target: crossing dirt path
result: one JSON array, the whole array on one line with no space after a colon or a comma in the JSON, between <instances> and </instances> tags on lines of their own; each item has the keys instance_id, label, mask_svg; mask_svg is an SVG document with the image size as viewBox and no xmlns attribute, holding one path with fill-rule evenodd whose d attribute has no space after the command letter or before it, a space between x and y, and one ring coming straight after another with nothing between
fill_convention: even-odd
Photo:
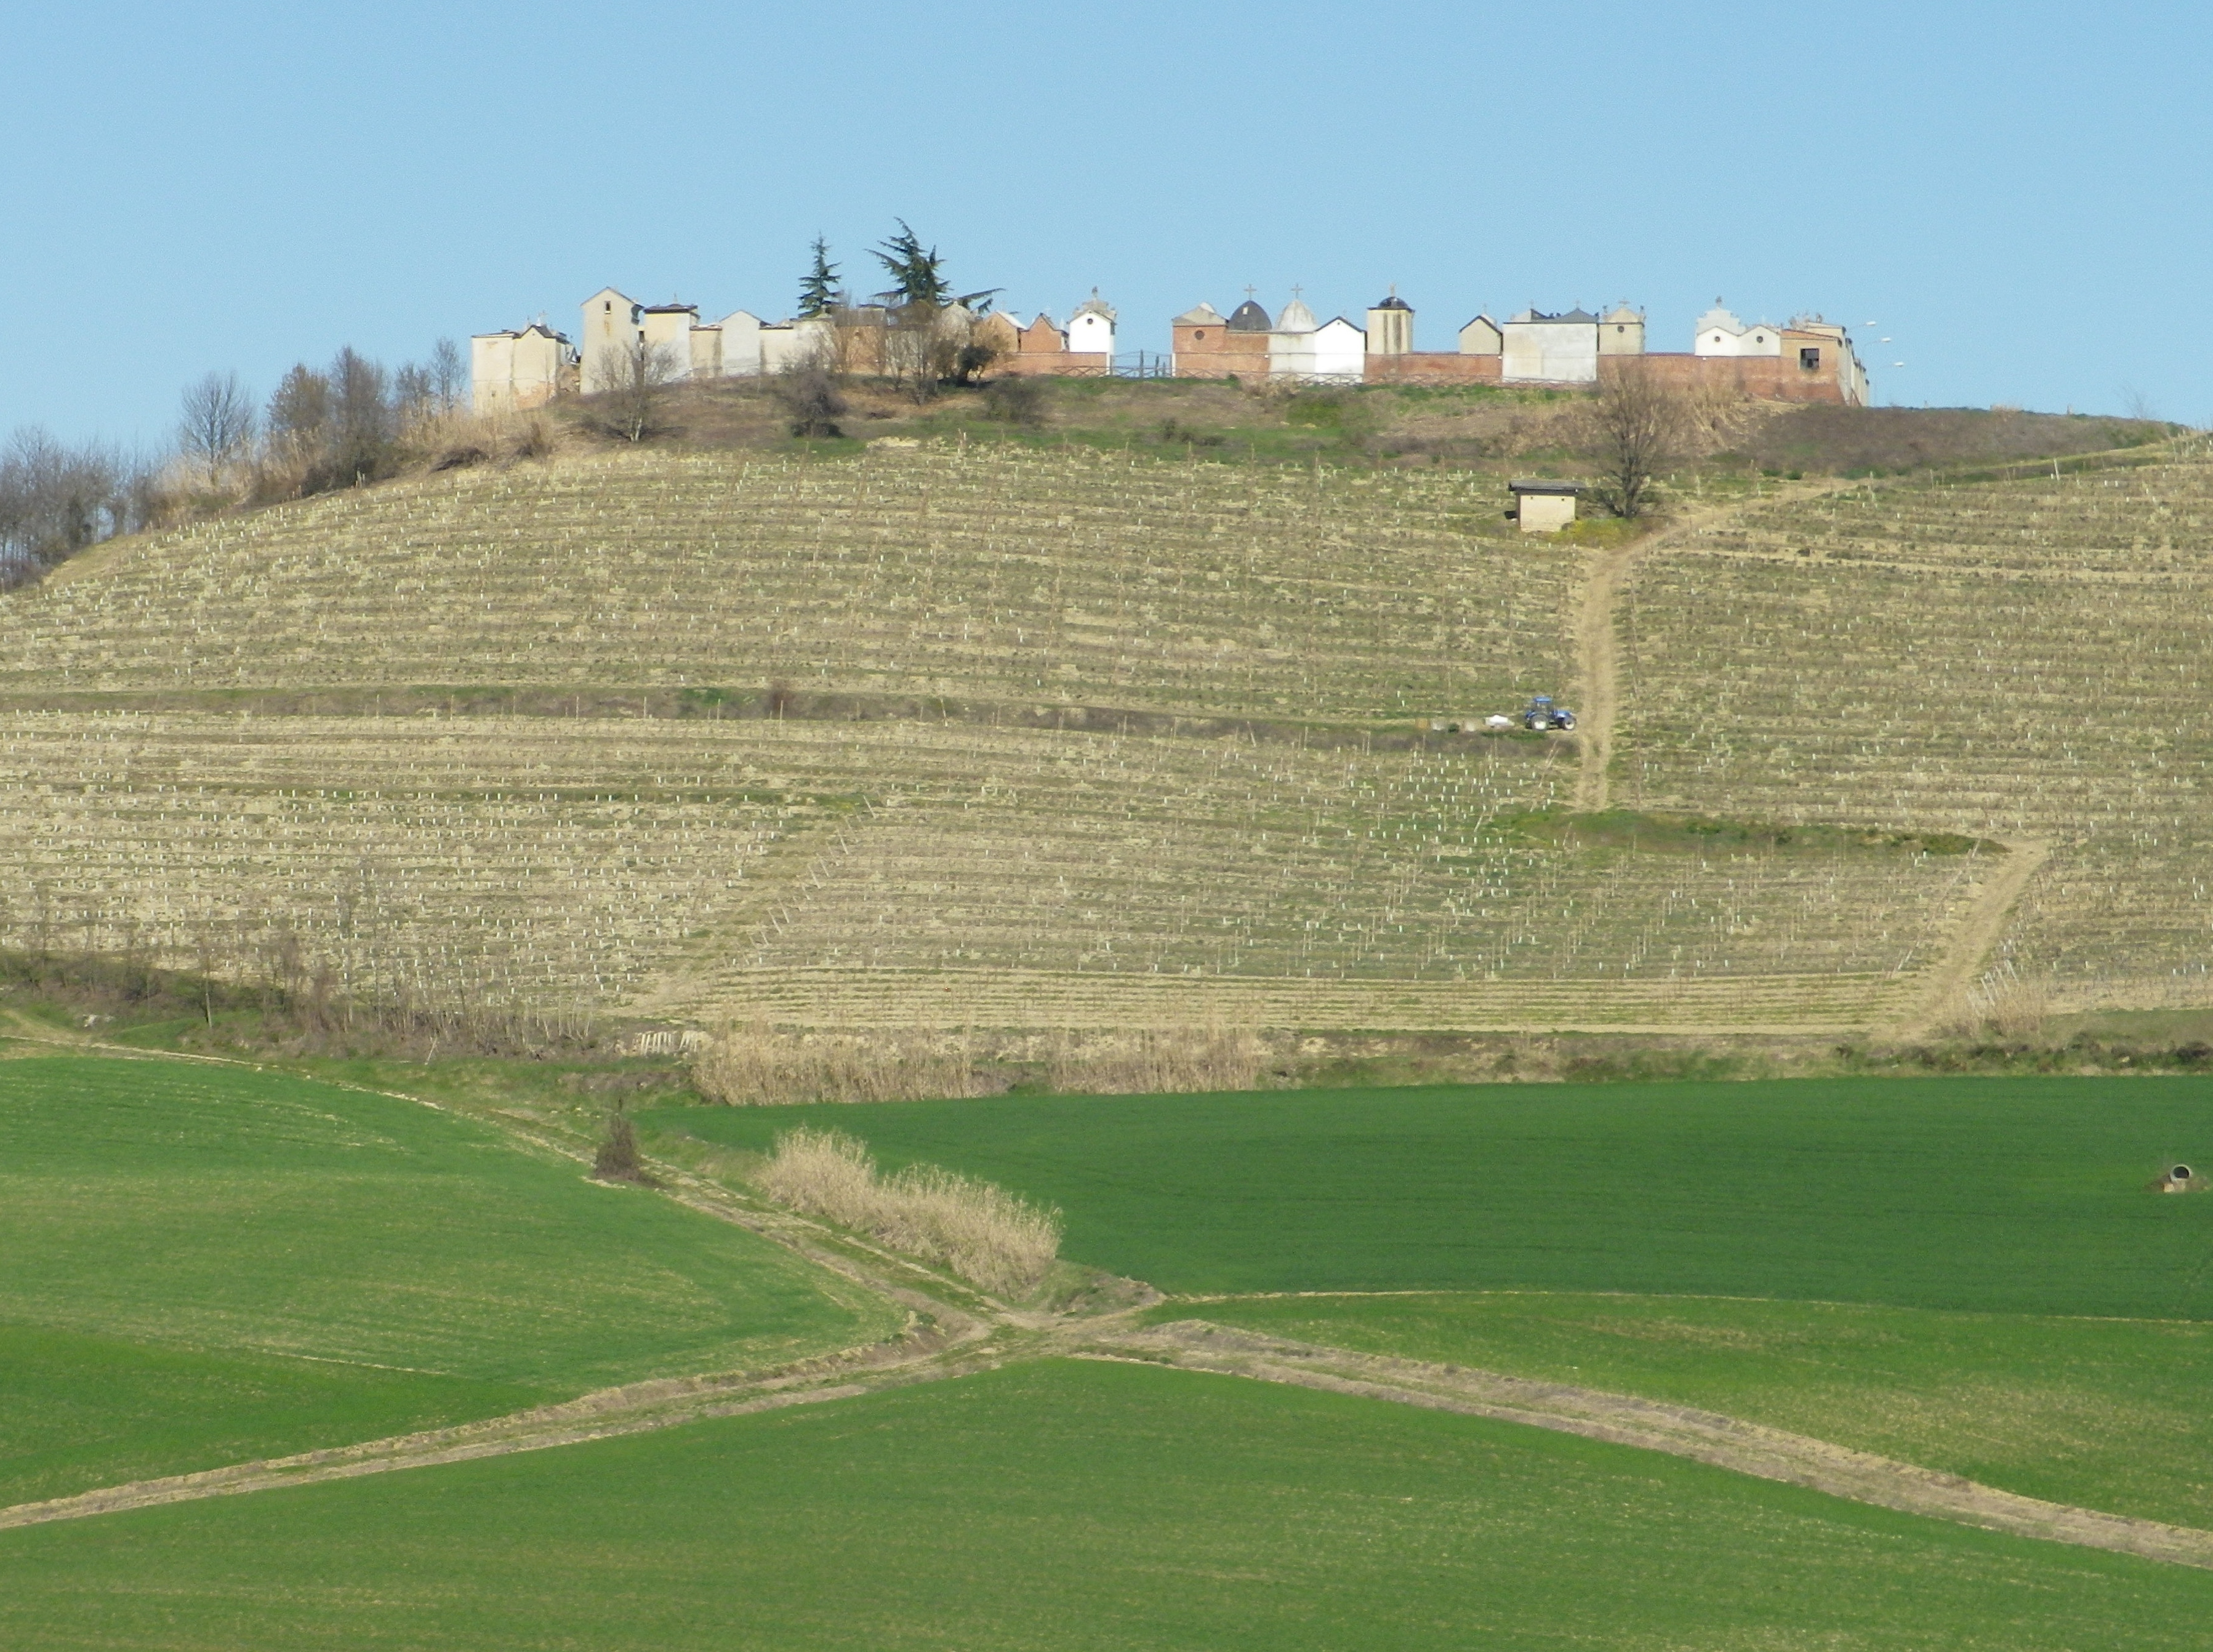
<instances>
[{"instance_id":1,"label":"crossing dirt path","mask_svg":"<svg viewBox=\"0 0 2213 1652\"><path fill-rule=\"evenodd\" d=\"M1142 1357L1185 1369L1246 1377L1508 1421L1652 1449L1862 1503L2004 1532L2213 1570L2213 1533L2040 1501L1901 1461L1714 1413L1602 1391L1521 1379L1477 1369L1350 1352L1186 1320L1128 1334L1098 1350L1094 1357Z\"/></svg>"},{"instance_id":2,"label":"crossing dirt path","mask_svg":"<svg viewBox=\"0 0 2213 1652\"><path fill-rule=\"evenodd\" d=\"M1061 1357L1133 1360L1496 1418L1663 1452L1871 1504L2022 1535L2213 1569L2213 1533L2029 1498L1932 1470L1720 1415L1626 1395L1273 1338L1191 1320L1148 1326L1139 1317L1162 1299L1137 1281L1118 1281L1104 1313L1026 1311L960 1285L896 1253L674 1167L655 1164L668 1195L707 1216L738 1223L909 1310L911 1332L899 1344L868 1345L777 1370L714 1373L631 1384L497 1418L0 1508L0 1530L588 1442L719 1417L858 1397L888 1387L954 1378L1019 1362ZM98 1042L46 1031L33 1041L108 1055ZM531 1143L582 1159L575 1144L518 1128ZM165 1059L160 1052L116 1050L135 1059Z\"/></svg>"}]
</instances>

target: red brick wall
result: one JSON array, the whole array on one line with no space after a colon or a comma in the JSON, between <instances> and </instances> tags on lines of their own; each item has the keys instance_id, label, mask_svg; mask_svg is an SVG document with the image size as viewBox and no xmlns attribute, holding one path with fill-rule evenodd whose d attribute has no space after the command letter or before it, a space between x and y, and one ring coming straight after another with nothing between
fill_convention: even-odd
<instances>
[{"instance_id":1,"label":"red brick wall","mask_svg":"<svg viewBox=\"0 0 2213 1652\"><path fill-rule=\"evenodd\" d=\"M1111 359L1106 352L1087 352L1028 351L996 361L990 371L1003 375L1091 377L1106 376L1111 370Z\"/></svg>"},{"instance_id":2,"label":"red brick wall","mask_svg":"<svg viewBox=\"0 0 2213 1652\"><path fill-rule=\"evenodd\" d=\"M1498 384L1503 363L1502 356L1463 354L1456 352L1412 352L1401 355L1370 355L1365 358L1363 380L1368 382L1446 385L1472 383Z\"/></svg>"},{"instance_id":3,"label":"red brick wall","mask_svg":"<svg viewBox=\"0 0 2213 1652\"><path fill-rule=\"evenodd\" d=\"M1599 360L1601 375L1619 371L1628 363L1639 363L1664 382L1683 388L1722 388L1767 401L1843 403L1844 398L1838 377L1838 351L1824 347L1821 368L1810 372L1800 368L1795 349L1783 357L1728 357L1655 352L1637 356L1603 357Z\"/></svg>"},{"instance_id":4,"label":"red brick wall","mask_svg":"<svg viewBox=\"0 0 2213 1652\"><path fill-rule=\"evenodd\" d=\"M1268 370L1266 333L1230 331L1218 323L1204 326L1177 326L1172 328L1174 375L1180 377L1220 378L1235 375L1265 377Z\"/></svg>"}]
</instances>

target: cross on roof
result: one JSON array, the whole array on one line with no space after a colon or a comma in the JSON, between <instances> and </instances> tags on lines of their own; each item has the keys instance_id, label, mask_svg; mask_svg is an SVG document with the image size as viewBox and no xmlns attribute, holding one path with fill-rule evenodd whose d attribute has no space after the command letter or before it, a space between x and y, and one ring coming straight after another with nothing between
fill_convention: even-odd
<instances>
[{"instance_id":1,"label":"cross on roof","mask_svg":"<svg viewBox=\"0 0 2213 1652\"><path fill-rule=\"evenodd\" d=\"M1290 290L1293 298L1297 299L1302 297L1303 290L1302 285L1294 283Z\"/></svg>"},{"instance_id":2,"label":"cross on roof","mask_svg":"<svg viewBox=\"0 0 2213 1652\"><path fill-rule=\"evenodd\" d=\"M1249 284L1244 289L1248 302L1252 301L1255 296L1257 289L1253 285Z\"/></svg>"}]
</instances>

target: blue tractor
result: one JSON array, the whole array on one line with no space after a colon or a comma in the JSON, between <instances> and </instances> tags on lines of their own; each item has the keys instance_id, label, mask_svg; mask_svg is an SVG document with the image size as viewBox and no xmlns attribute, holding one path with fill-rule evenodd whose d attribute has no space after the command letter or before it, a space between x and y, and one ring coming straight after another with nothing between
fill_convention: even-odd
<instances>
[{"instance_id":1,"label":"blue tractor","mask_svg":"<svg viewBox=\"0 0 2213 1652\"><path fill-rule=\"evenodd\" d=\"M1522 714L1524 728L1533 731L1571 730L1576 727L1576 714L1565 706L1556 704L1552 696L1541 695L1533 698Z\"/></svg>"}]
</instances>

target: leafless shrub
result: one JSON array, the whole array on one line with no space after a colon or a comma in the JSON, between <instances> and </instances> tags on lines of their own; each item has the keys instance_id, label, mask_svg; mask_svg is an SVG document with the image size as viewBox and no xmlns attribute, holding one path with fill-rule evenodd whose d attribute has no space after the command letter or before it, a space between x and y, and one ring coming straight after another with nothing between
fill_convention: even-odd
<instances>
[{"instance_id":1,"label":"leafless shrub","mask_svg":"<svg viewBox=\"0 0 2213 1652\"><path fill-rule=\"evenodd\" d=\"M881 1176L863 1143L839 1131L802 1127L781 1133L758 1182L771 1198L864 1233L894 1248L943 1265L986 1289L1006 1293L1025 1292L1039 1283L1056 1259L1064 1224L1058 1209L1041 1209L993 1184L930 1165L913 1165L889 1177Z\"/></svg>"},{"instance_id":2,"label":"leafless shrub","mask_svg":"<svg viewBox=\"0 0 2213 1652\"><path fill-rule=\"evenodd\" d=\"M790 433L796 437L835 437L843 434L837 421L847 410L847 403L833 374L823 361L809 359L775 376L770 391L787 417Z\"/></svg>"},{"instance_id":3,"label":"leafless shrub","mask_svg":"<svg viewBox=\"0 0 2213 1652\"><path fill-rule=\"evenodd\" d=\"M983 399L985 414L991 419L1022 428L1036 428L1043 424L1048 388L1043 381L1033 377L1006 376L993 380L985 388Z\"/></svg>"},{"instance_id":4,"label":"leafless shrub","mask_svg":"<svg viewBox=\"0 0 2213 1652\"><path fill-rule=\"evenodd\" d=\"M661 429L669 390L680 375L674 353L667 344L648 344L641 339L625 346L611 345L601 349L594 364L594 380L603 387L597 399L595 424L605 433L636 444Z\"/></svg>"},{"instance_id":5,"label":"leafless shrub","mask_svg":"<svg viewBox=\"0 0 2213 1652\"><path fill-rule=\"evenodd\" d=\"M1102 1035L1082 1042L1064 1034L1051 1052L1047 1065L1048 1084L1057 1092L1133 1094L1251 1089L1259 1084L1265 1052L1258 1035L1248 1030L1184 1028Z\"/></svg>"},{"instance_id":6,"label":"leafless shrub","mask_svg":"<svg viewBox=\"0 0 2213 1652\"><path fill-rule=\"evenodd\" d=\"M982 1094L968 1039L963 1035L891 1032L862 1034L777 1032L763 1025L725 1028L692 1061L692 1079L702 1094L727 1105L794 1105L814 1102L869 1102Z\"/></svg>"},{"instance_id":7,"label":"leafless shrub","mask_svg":"<svg viewBox=\"0 0 2213 1652\"><path fill-rule=\"evenodd\" d=\"M2050 989L2044 981L2024 975L2009 959L1978 978L1966 991L1968 1030L2009 1041L2033 1041L2042 1037L2051 1009Z\"/></svg>"},{"instance_id":8,"label":"leafless shrub","mask_svg":"<svg viewBox=\"0 0 2213 1652\"><path fill-rule=\"evenodd\" d=\"M592 1174L595 1179L644 1183L649 1180L646 1175L633 1125L627 1115L619 1110L610 1114L607 1132L595 1154Z\"/></svg>"}]
</instances>

